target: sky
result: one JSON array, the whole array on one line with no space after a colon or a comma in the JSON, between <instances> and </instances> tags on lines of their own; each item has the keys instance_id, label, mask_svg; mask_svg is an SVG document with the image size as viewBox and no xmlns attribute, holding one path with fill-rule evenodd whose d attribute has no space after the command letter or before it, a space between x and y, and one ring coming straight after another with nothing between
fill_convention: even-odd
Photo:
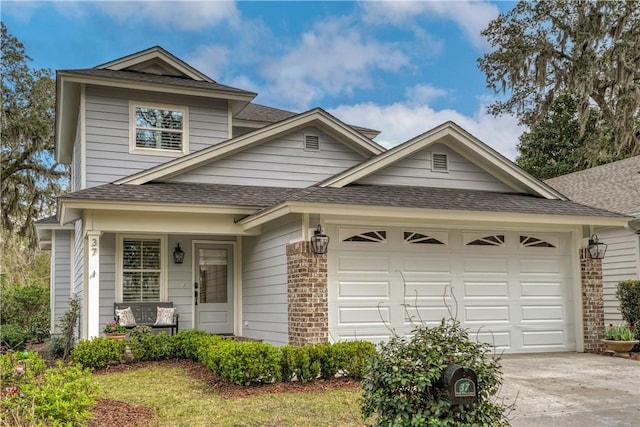
<instances>
[{"instance_id":1,"label":"sky","mask_svg":"<svg viewBox=\"0 0 640 427\"><path fill-rule=\"evenodd\" d=\"M514 1L359 1L134 1L1 1L0 15L9 32L23 43L33 68L65 69L88 68L158 45L180 58L220 83L257 92L256 103L298 112L320 107L347 123L382 131L375 141L387 147L395 146L448 120L452 120L512 161L516 156L518 139L524 130L513 116L494 117L486 112L487 105L499 97L486 84L484 73L477 67L477 59L492 49L480 34L492 19L516 6Z\"/></svg>"}]
</instances>

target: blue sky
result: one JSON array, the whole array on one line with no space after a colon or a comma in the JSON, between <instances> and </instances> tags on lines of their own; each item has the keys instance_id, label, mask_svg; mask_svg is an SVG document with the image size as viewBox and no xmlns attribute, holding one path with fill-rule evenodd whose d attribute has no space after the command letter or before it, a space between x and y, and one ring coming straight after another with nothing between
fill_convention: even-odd
<instances>
[{"instance_id":1,"label":"blue sky","mask_svg":"<svg viewBox=\"0 0 640 427\"><path fill-rule=\"evenodd\" d=\"M255 102L299 112L320 106L348 123L374 128L383 131L376 141L390 147L451 119L510 159L515 157L517 140L523 130L511 115L495 118L486 113L486 105L497 96L485 86L485 76L477 67L477 59L490 49L480 34L491 20L514 6L515 2L470 1L364 2L176 1L40 1L1 1L2 19L9 31L23 43L34 67L56 69L89 68L158 44L221 83L258 92Z\"/></svg>"}]
</instances>

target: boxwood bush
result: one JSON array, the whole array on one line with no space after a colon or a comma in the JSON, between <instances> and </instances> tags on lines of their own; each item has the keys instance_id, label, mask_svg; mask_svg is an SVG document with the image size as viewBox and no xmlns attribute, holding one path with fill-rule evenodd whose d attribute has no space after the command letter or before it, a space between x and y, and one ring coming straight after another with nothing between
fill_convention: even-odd
<instances>
[{"instance_id":1,"label":"boxwood bush","mask_svg":"<svg viewBox=\"0 0 640 427\"><path fill-rule=\"evenodd\" d=\"M135 361L155 361L169 359L174 357L174 343L172 338L168 336L166 332L163 331L155 335L153 331L149 326L138 326L132 330L128 346Z\"/></svg>"},{"instance_id":2,"label":"boxwood bush","mask_svg":"<svg viewBox=\"0 0 640 427\"><path fill-rule=\"evenodd\" d=\"M280 381L281 377L281 356L278 348L270 344L259 342L243 342L223 341L215 346L215 364L218 368L221 376L231 382L240 385L249 385L259 383L268 383Z\"/></svg>"},{"instance_id":3,"label":"boxwood bush","mask_svg":"<svg viewBox=\"0 0 640 427\"><path fill-rule=\"evenodd\" d=\"M94 369L101 369L111 364L118 364L122 362L124 358L126 345L125 341L112 339L101 337L97 337L90 340L81 340L71 354L72 360L76 363L85 368Z\"/></svg>"}]
</instances>

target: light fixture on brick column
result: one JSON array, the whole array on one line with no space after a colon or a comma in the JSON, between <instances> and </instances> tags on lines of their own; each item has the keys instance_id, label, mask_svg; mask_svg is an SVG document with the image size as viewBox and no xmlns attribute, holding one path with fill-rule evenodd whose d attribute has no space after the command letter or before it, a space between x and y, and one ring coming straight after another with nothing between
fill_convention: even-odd
<instances>
[{"instance_id":1,"label":"light fixture on brick column","mask_svg":"<svg viewBox=\"0 0 640 427\"><path fill-rule=\"evenodd\" d=\"M320 224L318 224L317 228L314 232L314 234L311 238L311 242L312 248L314 253L319 255L327 253L328 245L330 240L328 236L322 232L322 228Z\"/></svg>"},{"instance_id":2,"label":"light fixture on brick column","mask_svg":"<svg viewBox=\"0 0 640 427\"><path fill-rule=\"evenodd\" d=\"M605 255L608 245L604 243L599 242L598 236L594 233L589 240L588 247L589 254L591 259L603 259Z\"/></svg>"}]
</instances>

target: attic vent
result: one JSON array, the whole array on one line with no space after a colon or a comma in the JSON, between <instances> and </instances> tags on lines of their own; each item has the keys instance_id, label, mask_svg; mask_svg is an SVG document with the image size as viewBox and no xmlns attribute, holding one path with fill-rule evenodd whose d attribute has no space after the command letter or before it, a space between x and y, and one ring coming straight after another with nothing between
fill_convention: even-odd
<instances>
[{"instance_id":1,"label":"attic vent","mask_svg":"<svg viewBox=\"0 0 640 427\"><path fill-rule=\"evenodd\" d=\"M432 171L447 172L448 170L448 161L447 154L432 153Z\"/></svg>"},{"instance_id":2,"label":"attic vent","mask_svg":"<svg viewBox=\"0 0 640 427\"><path fill-rule=\"evenodd\" d=\"M319 136L315 135L305 135L304 138L304 149L310 151L319 151Z\"/></svg>"}]
</instances>

